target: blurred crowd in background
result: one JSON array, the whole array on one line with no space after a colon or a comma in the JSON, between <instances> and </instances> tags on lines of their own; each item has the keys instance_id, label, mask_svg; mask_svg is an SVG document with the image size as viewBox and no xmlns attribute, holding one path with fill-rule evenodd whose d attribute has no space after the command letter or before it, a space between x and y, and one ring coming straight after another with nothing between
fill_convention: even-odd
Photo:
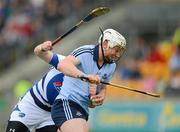
<instances>
[{"instance_id":1,"label":"blurred crowd in background","mask_svg":"<svg viewBox=\"0 0 180 132\"><path fill-rule=\"evenodd\" d=\"M0 0L0 50L1 48L0 57L0 73L7 70L11 65L18 62L32 54L34 47L45 40L52 40L61 34L69 28L69 25L74 25L81 18L87 14L86 12L97 6L105 3L107 4L111 4L111 1L105 1L97 2L94 0L73 0L73 2L69 0L5 0ZM156 39L152 41L147 40L143 35L139 35L136 39L136 43L133 43L133 49L130 54L120 61L120 66L117 71L118 77L116 75L114 80L126 85L145 90L150 91L155 91L163 95L177 97L180 93L180 23L176 23L176 27L172 33L167 36L167 39L162 40ZM119 0L114 0L113 2L114 6Z\"/></svg>"},{"instance_id":2,"label":"blurred crowd in background","mask_svg":"<svg viewBox=\"0 0 180 132\"><path fill-rule=\"evenodd\" d=\"M27 58L32 56L34 47L46 40L53 40L60 35L64 33L96 7L101 6L107 6L113 8L116 6L124 9L118 14L122 13L118 20L114 20L113 23L108 21L110 28L113 27L125 36L127 40L127 51L119 62L115 75L112 81L118 84L145 91L160 93L161 95L161 99L177 99L180 95L180 13L180 4L179 0L160 0L162 1L150 0L146 1L142 0L92 0L0 0L0 70L0 75L9 71L14 64L18 64ZM14 100L14 96L17 99L24 94L26 90L30 87L32 82L29 80L28 75L20 80L8 91L4 92L0 91L0 113L1 118L7 120L8 117L7 112L17 100ZM107 94L108 98L113 99L133 99L137 98L141 100L146 98L151 99L144 95L124 90L113 88L109 88ZM6 126L5 121L1 119L0 123L0 130Z\"/></svg>"},{"instance_id":3,"label":"blurred crowd in background","mask_svg":"<svg viewBox=\"0 0 180 132\"><path fill-rule=\"evenodd\" d=\"M141 36L140 35L137 39L137 43L134 45L133 49L134 48L133 52L131 52L132 55L124 59L121 66L119 70L119 75L120 79L119 82L123 83L132 87L138 88L147 91L155 92L159 93L163 96L170 97L179 97L180 95L180 27L175 30L175 31L172 37L168 38L168 40L161 40L153 42L148 42Z\"/></svg>"},{"instance_id":4,"label":"blurred crowd in background","mask_svg":"<svg viewBox=\"0 0 180 132\"><path fill-rule=\"evenodd\" d=\"M1 51L0 56L1 61L0 62L0 72L6 69L13 63L17 62L23 58L27 57L28 53L32 53L34 47L38 44L45 40L53 40L65 31L71 25L75 24L79 18L85 16L86 11L88 11L96 6L97 6L95 1L81 0L73 0L73 2L70 0L13 0L0 0L0 47ZM105 2L108 3L108 1Z\"/></svg>"}]
</instances>

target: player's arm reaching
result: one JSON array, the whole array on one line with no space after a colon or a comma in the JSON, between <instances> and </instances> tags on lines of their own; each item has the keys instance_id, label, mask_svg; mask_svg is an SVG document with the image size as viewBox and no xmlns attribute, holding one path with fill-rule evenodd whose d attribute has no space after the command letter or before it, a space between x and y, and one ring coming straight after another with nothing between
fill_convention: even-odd
<instances>
[{"instance_id":1,"label":"player's arm reaching","mask_svg":"<svg viewBox=\"0 0 180 132\"><path fill-rule=\"evenodd\" d=\"M42 43L35 47L34 51L35 55L36 55L46 62L53 66L57 69L57 66L59 62L65 58L65 56L58 54L52 52L52 46L53 46L51 41L46 41Z\"/></svg>"},{"instance_id":2,"label":"player's arm reaching","mask_svg":"<svg viewBox=\"0 0 180 132\"><path fill-rule=\"evenodd\" d=\"M70 76L76 78L87 77L89 82L99 84L100 82L100 77L98 75L92 74L87 75L78 69L76 66L80 64L80 62L77 58L72 55L67 56L65 59L64 59L60 62L62 63L58 63L57 69L65 74L65 75Z\"/></svg>"},{"instance_id":3,"label":"player's arm reaching","mask_svg":"<svg viewBox=\"0 0 180 132\"><path fill-rule=\"evenodd\" d=\"M100 79L99 76L95 75L87 75L85 74L81 71L76 68L76 64L77 65L80 63L79 60L74 57L75 56L70 55L65 58L66 59L61 60L61 63L58 62L60 61L56 61L56 54L53 54L52 49L52 42L50 41L45 41L45 42L35 47L34 52L35 54L43 60L48 63L51 63L51 61L54 61L52 62L54 64L51 64L57 68L57 70L58 70L64 73L65 75L77 78L79 78L83 76L86 76L89 80L91 83L95 83L99 84L100 83Z\"/></svg>"},{"instance_id":4,"label":"player's arm reaching","mask_svg":"<svg viewBox=\"0 0 180 132\"><path fill-rule=\"evenodd\" d=\"M34 51L35 55L36 55L46 62L49 63L51 60L53 56L53 52L51 51L52 49L52 42L50 41L47 41L43 42L44 43L38 45L38 46L35 47Z\"/></svg>"}]
</instances>

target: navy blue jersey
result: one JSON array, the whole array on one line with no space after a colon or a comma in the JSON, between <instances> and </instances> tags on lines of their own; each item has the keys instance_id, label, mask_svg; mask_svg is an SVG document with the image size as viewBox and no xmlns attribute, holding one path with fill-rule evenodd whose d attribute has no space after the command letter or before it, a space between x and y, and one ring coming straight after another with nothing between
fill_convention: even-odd
<instances>
[{"instance_id":1,"label":"navy blue jersey","mask_svg":"<svg viewBox=\"0 0 180 132\"><path fill-rule=\"evenodd\" d=\"M55 99L61 90L62 82L63 84L64 74L62 72L58 71L55 67L51 67L51 68L46 75L43 76L40 80L36 82L30 90L31 95L33 98L36 104L41 108L47 111L51 111L50 110ZM62 58L63 60L64 56L58 55L58 63Z\"/></svg>"}]
</instances>

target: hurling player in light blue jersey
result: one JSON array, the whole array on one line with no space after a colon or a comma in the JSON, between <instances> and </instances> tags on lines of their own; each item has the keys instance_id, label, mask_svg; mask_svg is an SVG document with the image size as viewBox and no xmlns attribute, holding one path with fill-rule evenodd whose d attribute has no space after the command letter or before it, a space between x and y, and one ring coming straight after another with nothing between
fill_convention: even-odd
<instances>
[{"instance_id":1,"label":"hurling player in light blue jersey","mask_svg":"<svg viewBox=\"0 0 180 132\"><path fill-rule=\"evenodd\" d=\"M88 107L90 103L99 98L94 98L94 93L92 94L90 89L96 89L97 93L101 95L105 94L106 89L105 86L100 84L100 81L109 82L114 74L116 66L115 62L118 61L123 54L126 48L126 40L121 34L116 31L112 29L106 29L102 34L99 39L99 44L95 45L85 45L76 49L68 56L59 63L58 64L54 63L59 71L62 71L65 75L64 80L61 91L57 97L53 105L51 113L52 114L52 118L58 128L63 132L75 132L73 131L82 132L87 132L89 131L87 122L89 113ZM82 81L82 77L85 77L88 82ZM103 100L99 100L101 104Z\"/></svg>"}]
</instances>

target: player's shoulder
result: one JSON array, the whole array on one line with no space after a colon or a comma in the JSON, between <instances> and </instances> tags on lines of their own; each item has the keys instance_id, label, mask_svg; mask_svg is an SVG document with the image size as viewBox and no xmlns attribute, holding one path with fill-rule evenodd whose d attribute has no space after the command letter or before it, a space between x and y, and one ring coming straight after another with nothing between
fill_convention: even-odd
<instances>
[{"instance_id":1,"label":"player's shoulder","mask_svg":"<svg viewBox=\"0 0 180 132\"><path fill-rule=\"evenodd\" d=\"M95 45L96 44L91 44L87 45L83 45L75 49L75 50L84 49L94 49Z\"/></svg>"},{"instance_id":2,"label":"player's shoulder","mask_svg":"<svg viewBox=\"0 0 180 132\"><path fill-rule=\"evenodd\" d=\"M84 45L77 48L72 52L72 55L77 56L81 54L85 54L88 53L93 54L93 52L95 47L96 46L92 44L90 45Z\"/></svg>"},{"instance_id":3,"label":"player's shoulder","mask_svg":"<svg viewBox=\"0 0 180 132\"><path fill-rule=\"evenodd\" d=\"M112 69L115 70L117 65L116 63L112 63Z\"/></svg>"},{"instance_id":4,"label":"player's shoulder","mask_svg":"<svg viewBox=\"0 0 180 132\"><path fill-rule=\"evenodd\" d=\"M114 72L115 70L117 65L115 64L117 63L110 63L112 64L105 65L109 72Z\"/></svg>"},{"instance_id":5,"label":"player's shoulder","mask_svg":"<svg viewBox=\"0 0 180 132\"><path fill-rule=\"evenodd\" d=\"M111 69L115 69L117 65L116 63L112 63L110 66L113 68Z\"/></svg>"}]
</instances>

